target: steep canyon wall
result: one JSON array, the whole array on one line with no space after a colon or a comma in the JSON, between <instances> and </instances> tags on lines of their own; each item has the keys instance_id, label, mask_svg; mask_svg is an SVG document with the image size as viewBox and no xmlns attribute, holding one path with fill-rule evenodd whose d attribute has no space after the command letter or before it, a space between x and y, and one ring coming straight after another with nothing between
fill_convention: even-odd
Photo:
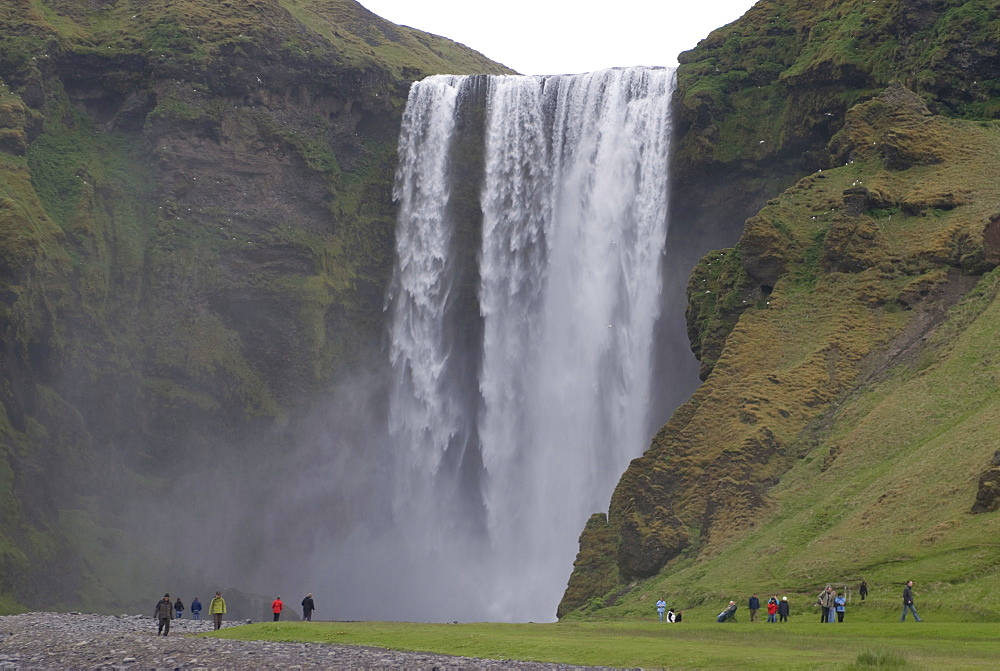
<instances>
[{"instance_id":1,"label":"steep canyon wall","mask_svg":"<svg viewBox=\"0 0 1000 671\"><path fill-rule=\"evenodd\" d=\"M364 506L368 495L342 478L336 488L303 481L311 500L297 499L296 477L328 446L332 471L364 473L372 458L362 422L334 431L335 417L364 415L377 425L385 389L373 388L364 372L379 365L383 302L392 259L395 214L391 194L399 120L410 80L437 71L504 73L507 69L449 41L385 22L353 2L275 3L13 2L0 7L0 132L2 136L3 312L2 469L1 591L31 605L106 608L132 603L151 582L199 574L219 585L252 584L251 567L265 560L255 538L266 535L278 549L290 540L273 502L285 501L284 515L299 515L305 505L345 510ZM350 522L347 514L325 525L332 535ZM162 553L164 543L186 551Z\"/></svg>"}]
</instances>

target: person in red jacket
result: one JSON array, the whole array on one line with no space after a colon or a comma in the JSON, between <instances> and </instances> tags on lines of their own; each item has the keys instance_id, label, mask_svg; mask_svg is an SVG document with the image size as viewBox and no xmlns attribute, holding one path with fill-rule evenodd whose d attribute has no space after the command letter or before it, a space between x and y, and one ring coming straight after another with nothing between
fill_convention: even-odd
<instances>
[{"instance_id":1,"label":"person in red jacket","mask_svg":"<svg viewBox=\"0 0 1000 671\"><path fill-rule=\"evenodd\" d=\"M773 595L767 602L767 611L768 615L767 622L772 623L777 622L776 615L779 607L778 602L776 595Z\"/></svg>"},{"instance_id":2,"label":"person in red jacket","mask_svg":"<svg viewBox=\"0 0 1000 671\"><path fill-rule=\"evenodd\" d=\"M283 603L279 595L275 599L272 603L273 621L279 621L280 615L283 609Z\"/></svg>"}]
</instances>

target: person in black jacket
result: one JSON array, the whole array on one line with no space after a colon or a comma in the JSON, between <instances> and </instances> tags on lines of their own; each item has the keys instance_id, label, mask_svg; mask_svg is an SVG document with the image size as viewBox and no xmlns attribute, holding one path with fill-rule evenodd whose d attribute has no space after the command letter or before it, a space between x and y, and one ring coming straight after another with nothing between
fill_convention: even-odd
<instances>
[{"instance_id":1,"label":"person in black jacket","mask_svg":"<svg viewBox=\"0 0 1000 671\"><path fill-rule=\"evenodd\" d=\"M301 604L303 611L303 621L311 621L311 617L312 613L315 609L314 601L311 592L302 600Z\"/></svg>"},{"instance_id":2,"label":"person in black jacket","mask_svg":"<svg viewBox=\"0 0 1000 671\"><path fill-rule=\"evenodd\" d=\"M782 597L781 601L778 604L778 614L780 622L787 622L790 608L786 597Z\"/></svg>"},{"instance_id":3,"label":"person in black jacket","mask_svg":"<svg viewBox=\"0 0 1000 671\"><path fill-rule=\"evenodd\" d=\"M912 580L906 583L903 592L903 608L900 622L904 622L908 609L912 612L915 622L922 622L914 607L912 588L913 582Z\"/></svg>"},{"instance_id":4,"label":"person in black jacket","mask_svg":"<svg viewBox=\"0 0 1000 671\"><path fill-rule=\"evenodd\" d=\"M859 586L859 594L862 601L864 601L868 593L868 587L866 581L862 580Z\"/></svg>"},{"instance_id":5,"label":"person in black jacket","mask_svg":"<svg viewBox=\"0 0 1000 671\"><path fill-rule=\"evenodd\" d=\"M179 596L173 606L176 614L176 619L181 619L184 611L185 607Z\"/></svg>"}]
</instances>

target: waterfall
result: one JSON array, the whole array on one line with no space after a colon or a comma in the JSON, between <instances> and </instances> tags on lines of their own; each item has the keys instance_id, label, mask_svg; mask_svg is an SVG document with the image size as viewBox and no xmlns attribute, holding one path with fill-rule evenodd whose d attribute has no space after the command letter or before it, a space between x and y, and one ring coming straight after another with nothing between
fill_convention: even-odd
<instances>
[{"instance_id":1,"label":"waterfall","mask_svg":"<svg viewBox=\"0 0 1000 671\"><path fill-rule=\"evenodd\" d=\"M372 560L391 599L410 604L383 616L395 619L551 621L566 585L582 528L591 513L606 509L614 486L629 462L648 446L647 426L654 326L658 313L667 218L669 106L674 74L670 69L629 68L571 76L431 77L412 85L401 132L395 197L399 205L396 267L388 301L393 382L389 402L389 439L382 490L392 542L380 549L400 556Z\"/></svg>"}]
</instances>

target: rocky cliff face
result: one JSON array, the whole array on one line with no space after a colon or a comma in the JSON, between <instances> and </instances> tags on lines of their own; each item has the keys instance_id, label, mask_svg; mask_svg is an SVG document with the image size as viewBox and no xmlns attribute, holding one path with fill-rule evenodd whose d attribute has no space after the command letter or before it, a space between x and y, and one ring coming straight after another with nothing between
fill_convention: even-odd
<instances>
[{"instance_id":1,"label":"rocky cliff face","mask_svg":"<svg viewBox=\"0 0 1000 671\"><path fill-rule=\"evenodd\" d=\"M31 605L120 603L94 587L116 568L98 560L102 549L123 550L129 541L106 529L120 526L127 501L191 499L191 488L234 486L203 477L187 481L188 497L177 497L178 485L192 472L218 475L236 463L266 463L293 440L312 397L331 394L330 381L367 364L380 342L382 301L392 258L394 214L391 193L399 120L410 81L432 73L502 73L510 71L455 43L381 20L351 0L257 0L250 2L16 0L0 6L0 336L2 340L0 412L0 591Z\"/></svg>"},{"instance_id":2,"label":"rocky cliff face","mask_svg":"<svg viewBox=\"0 0 1000 671\"><path fill-rule=\"evenodd\" d=\"M997 116L996 6L975 2L903 2L879 3L759 2L742 20L718 30L680 60L678 106L680 121L672 236L693 255L706 240L740 239L735 247L708 253L697 265L688 285L687 327L705 382L653 439L650 449L627 469L613 496L607 522L590 521L559 615L610 605L642 580L716 556L776 513L771 491L796 464L828 449L830 464L838 452L824 441L823 426L844 400L912 353L944 317L945 310L997 264L995 182L983 169L997 124L949 121L956 118L991 119ZM613 568L594 560L610 546L616 550ZM977 474L988 456L975 453ZM977 484L970 480L967 494L974 499ZM612 581L620 587L600 593Z\"/></svg>"}]
</instances>

